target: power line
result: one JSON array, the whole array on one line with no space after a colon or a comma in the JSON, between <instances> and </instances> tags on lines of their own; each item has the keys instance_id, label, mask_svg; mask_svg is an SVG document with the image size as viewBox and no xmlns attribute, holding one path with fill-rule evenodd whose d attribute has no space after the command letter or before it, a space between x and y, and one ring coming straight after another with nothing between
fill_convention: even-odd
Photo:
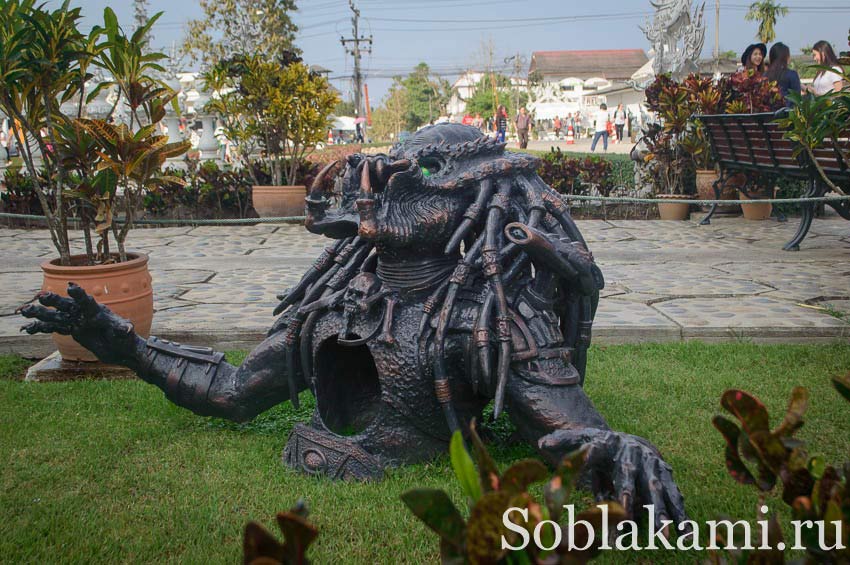
<instances>
[{"instance_id":1,"label":"power line","mask_svg":"<svg viewBox=\"0 0 850 565\"><path fill-rule=\"evenodd\" d=\"M364 50L371 55L372 36L366 37L361 35L359 31L359 26L360 12L356 7L353 0L349 0L349 6L353 14L352 23L353 36L349 38L340 37L340 41L346 52L352 55L354 60L354 71L353 78L355 90L354 94L355 112L359 116L363 116L362 110L363 108L361 99L362 87L362 76L360 67L361 59L361 55ZM361 48L361 43L369 44L368 48ZM354 46L348 49L349 44Z\"/></svg>"}]
</instances>

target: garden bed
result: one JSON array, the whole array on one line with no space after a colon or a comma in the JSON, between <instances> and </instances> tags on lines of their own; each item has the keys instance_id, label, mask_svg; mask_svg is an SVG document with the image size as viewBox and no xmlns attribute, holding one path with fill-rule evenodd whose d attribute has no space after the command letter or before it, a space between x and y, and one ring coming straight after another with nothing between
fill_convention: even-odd
<instances>
[{"instance_id":1,"label":"garden bed","mask_svg":"<svg viewBox=\"0 0 850 565\"><path fill-rule=\"evenodd\" d=\"M242 527L252 518L272 528L274 515L303 497L321 533L310 554L316 563L438 562L438 540L400 503L399 494L417 485L447 489L460 507L464 506L447 457L435 462L396 469L380 484L341 483L303 476L281 466L280 454L293 423L306 419L313 404L308 396L300 412L283 405L244 425L198 417L169 403L156 388L137 381L34 384L9 380L24 371L20 360L0 356L0 404L0 456L5 463L0 475L0 506L5 510L0 529L0 551L8 562L45 562L60 559L71 562L197 562L234 563L240 561ZM692 344L592 347L586 390L614 428L644 436L656 444L673 467L693 520L706 521L723 514L755 521L756 492L733 481L724 470L723 440L710 424L724 389L741 388L760 396L773 415L783 413L791 388L800 383L810 388L812 401L801 435L829 462L846 458L850 411L829 384L829 377L849 370L850 352L846 346L758 346L747 344L714 345ZM509 443L510 425L501 420L494 427L493 453L500 465L534 454L526 445ZM692 563L706 555L654 553L651 561ZM608 553L600 562L635 562L648 556ZM766 503L788 523L784 505L774 497ZM591 499L582 492L574 502L588 505Z\"/></svg>"}]
</instances>

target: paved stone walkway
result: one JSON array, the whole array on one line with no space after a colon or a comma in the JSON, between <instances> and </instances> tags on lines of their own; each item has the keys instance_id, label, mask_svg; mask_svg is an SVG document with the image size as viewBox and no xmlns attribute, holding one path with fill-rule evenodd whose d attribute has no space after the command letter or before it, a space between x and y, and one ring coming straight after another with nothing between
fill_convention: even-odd
<instances>
[{"instance_id":1,"label":"paved stone walkway","mask_svg":"<svg viewBox=\"0 0 850 565\"><path fill-rule=\"evenodd\" d=\"M677 341L686 339L806 342L850 339L850 223L839 219L816 219L801 252L783 252L780 246L793 235L798 223L751 222L738 218L714 220L711 226L698 226L696 222L630 221L579 221L579 226L601 266L607 282L594 327L595 342ZM249 348L260 340L271 323L276 294L296 281L328 241L308 233L301 226L261 224L255 226L139 229L130 234L131 247L150 253L155 293L155 335L218 348ZM28 337L18 332L23 320L13 310L31 298L41 285L39 263L55 255L46 232L0 228L0 285L5 289L0 300L0 352L14 351L29 356L44 356L52 350L48 337ZM75 247L82 249L82 234L75 234Z\"/></svg>"}]
</instances>

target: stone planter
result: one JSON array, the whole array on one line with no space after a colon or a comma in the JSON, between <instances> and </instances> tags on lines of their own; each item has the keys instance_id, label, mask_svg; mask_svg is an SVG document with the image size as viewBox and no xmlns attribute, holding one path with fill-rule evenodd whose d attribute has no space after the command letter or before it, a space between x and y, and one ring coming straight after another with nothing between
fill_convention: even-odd
<instances>
[{"instance_id":1,"label":"stone planter","mask_svg":"<svg viewBox=\"0 0 850 565\"><path fill-rule=\"evenodd\" d=\"M679 195L674 195L658 194L656 198L669 200L671 202L658 203L659 214L661 220L671 220L678 221L687 220L689 216L689 210L690 204L686 203L676 202L676 200L688 200L689 196Z\"/></svg>"},{"instance_id":2,"label":"stone planter","mask_svg":"<svg viewBox=\"0 0 850 565\"><path fill-rule=\"evenodd\" d=\"M772 204L758 202L758 199L751 199L739 191L739 200L750 200L752 203L741 204L744 218L748 220L764 220L770 217L772 210Z\"/></svg>"},{"instance_id":3,"label":"stone planter","mask_svg":"<svg viewBox=\"0 0 850 565\"><path fill-rule=\"evenodd\" d=\"M117 314L131 321L137 334L145 338L149 336L153 315L153 295L148 267L148 256L141 253L128 253L128 261L103 265L60 266L57 259L42 263L41 267L44 273L43 289L66 297L68 283L73 282L81 287L99 303L108 307ZM69 361L97 361L95 356L69 336L51 334L63 359ZM71 262L83 263L85 256L74 255Z\"/></svg>"},{"instance_id":4,"label":"stone planter","mask_svg":"<svg viewBox=\"0 0 850 565\"><path fill-rule=\"evenodd\" d=\"M294 185L290 186L252 186L252 200L254 208L260 218L277 217L304 216L305 212L306 187L302 185Z\"/></svg>"}]
</instances>

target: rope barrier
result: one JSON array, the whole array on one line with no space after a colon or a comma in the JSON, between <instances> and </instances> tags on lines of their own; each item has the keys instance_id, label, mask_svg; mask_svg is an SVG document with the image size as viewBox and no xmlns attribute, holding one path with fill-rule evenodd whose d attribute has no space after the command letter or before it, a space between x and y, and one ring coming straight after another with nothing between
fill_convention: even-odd
<instances>
[{"instance_id":1,"label":"rope barrier","mask_svg":"<svg viewBox=\"0 0 850 565\"><path fill-rule=\"evenodd\" d=\"M675 203L702 205L728 205L758 203L801 203L838 202L850 200L850 195L844 196L831 196L800 198L772 198L752 200L715 200L709 199L657 198L614 197L576 195L560 195L564 200L573 201L597 201L611 203L629 203L642 204ZM286 217L214 219L145 219L135 220L133 224L142 225L243 225L265 223L303 222L307 216L288 216ZM46 220L45 216L41 215L0 213L0 219L4 218L28 220ZM73 222L80 222L78 218L68 218ZM123 223L123 219L115 219L119 223Z\"/></svg>"},{"instance_id":2,"label":"rope barrier","mask_svg":"<svg viewBox=\"0 0 850 565\"><path fill-rule=\"evenodd\" d=\"M623 203L682 203L702 205L710 205L715 204L726 205L760 203L793 203L816 202L835 202L849 200L850 196L831 196L800 198L774 198L739 200L688 199L684 198L651 198L617 197L589 196L579 195L561 195L563 199L567 200L586 201L597 201Z\"/></svg>"},{"instance_id":3,"label":"rope barrier","mask_svg":"<svg viewBox=\"0 0 850 565\"><path fill-rule=\"evenodd\" d=\"M286 217L258 218L207 219L142 219L133 221L135 225L172 225L176 224L187 225L241 225L263 223L281 223L301 221L305 220L307 216L288 216ZM0 219L4 218L28 220L46 220L46 217L42 215L0 213ZM69 218L68 222L80 222L79 218ZM124 223L123 219L119 218L115 220L118 223Z\"/></svg>"}]
</instances>

